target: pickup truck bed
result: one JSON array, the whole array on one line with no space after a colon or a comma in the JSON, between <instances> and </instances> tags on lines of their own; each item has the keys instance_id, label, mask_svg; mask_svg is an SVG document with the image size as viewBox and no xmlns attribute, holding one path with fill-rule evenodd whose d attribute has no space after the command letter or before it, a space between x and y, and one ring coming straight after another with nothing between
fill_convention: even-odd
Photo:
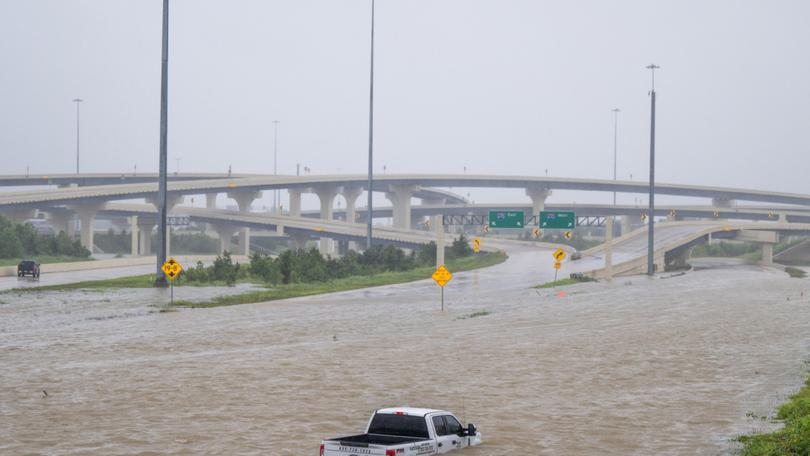
<instances>
[{"instance_id":1,"label":"pickup truck bed","mask_svg":"<svg viewBox=\"0 0 810 456\"><path fill-rule=\"evenodd\" d=\"M381 445L392 446L423 441L428 439L413 437L398 436L378 434L362 434L352 436L336 438L330 440L339 442L341 446L367 447L370 445Z\"/></svg>"}]
</instances>

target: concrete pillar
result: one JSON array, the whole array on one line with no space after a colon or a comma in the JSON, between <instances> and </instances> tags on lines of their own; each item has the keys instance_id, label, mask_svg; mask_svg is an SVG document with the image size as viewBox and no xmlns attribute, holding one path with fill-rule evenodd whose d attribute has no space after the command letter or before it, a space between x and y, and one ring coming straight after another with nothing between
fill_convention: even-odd
<instances>
[{"instance_id":1,"label":"concrete pillar","mask_svg":"<svg viewBox=\"0 0 810 456\"><path fill-rule=\"evenodd\" d=\"M632 231L632 216L626 215L621 216L620 227L620 235L622 236L627 234Z\"/></svg>"},{"instance_id":2,"label":"concrete pillar","mask_svg":"<svg viewBox=\"0 0 810 456\"><path fill-rule=\"evenodd\" d=\"M147 255L151 254L151 244L152 232L156 224L154 220L144 219L139 217L137 221L138 243L137 251L139 255Z\"/></svg>"},{"instance_id":3,"label":"concrete pillar","mask_svg":"<svg viewBox=\"0 0 810 456\"><path fill-rule=\"evenodd\" d=\"M236 230L234 226L227 224L212 224L214 229L218 235L220 242L219 255L227 251L231 251L230 247L233 234Z\"/></svg>"},{"instance_id":4,"label":"concrete pillar","mask_svg":"<svg viewBox=\"0 0 810 456\"><path fill-rule=\"evenodd\" d=\"M546 199L553 193L550 189L539 187L535 187L531 188L526 188L526 195L530 197L532 201L532 212L531 216L539 217L540 212L544 210L545 203Z\"/></svg>"},{"instance_id":5,"label":"concrete pillar","mask_svg":"<svg viewBox=\"0 0 810 456\"><path fill-rule=\"evenodd\" d=\"M768 243L762 243L761 246L761 252L762 256L761 263L764 265L773 265L773 248L774 244Z\"/></svg>"},{"instance_id":6,"label":"concrete pillar","mask_svg":"<svg viewBox=\"0 0 810 456\"><path fill-rule=\"evenodd\" d=\"M216 193L207 193L205 194L206 202L206 208L209 209L216 209L216 202L218 194Z\"/></svg>"},{"instance_id":7,"label":"concrete pillar","mask_svg":"<svg viewBox=\"0 0 810 456\"><path fill-rule=\"evenodd\" d=\"M431 217L432 221L431 223L437 238L436 243L437 247L436 254L436 266L437 268L445 263L445 233L444 228L442 225L442 215L435 215Z\"/></svg>"},{"instance_id":8,"label":"concrete pillar","mask_svg":"<svg viewBox=\"0 0 810 456\"><path fill-rule=\"evenodd\" d=\"M54 229L56 234L64 232L72 239L75 233L75 214L65 212L67 213L50 213L50 222Z\"/></svg>"},{"instance_id":9,"label":"concrete pillar","mask_svg":"<svg viewBox=\"0 0 810 456\"><path fill-rule=\"evenodd\" d=\"M289 197L289 215L291 216L300 217L301 213L301 195L305 192L301 189L296 188L296 189L288 189Z\"/></svg>"},{"instance_id":10,"label":"concrete pillar","mask_svg":"<svg viewBox=\"0 0 810 456\"><path fill-rule=\"evenodd\" d=\"M385 195L388 200L391 201L393 208L393 223L394 227L407 229L411 227L411 199L414 193L418 191L421 187L414 185L391 185Z\"/></svg>"},{"instance_id":11,"label":"concrete pillar","mask_svg":"<svg viewBox=\"0 0 810 456\"><path fill-rule=\"evenodd\" d=\"M339 188L324 186L315 189L315 193L317 194L320 201L320 218L323 220L333 220L333 207L334 199L338 192ZM332 238L321 237L319 241L319 249L322 255L332 255L334 251L334 244Z\"/></svg>"},{"instance_id":12,"label":"concrete pillar","mask_svg":"<svg viewBox=\"0 0 810 456\"><path fill-rule=\"evenodd\" d=\"M249 213L251 204L257 199L261 197L261 192L230 192L227 196L235 200L239 208L239 213ZM239 230L239 239L237 252L242 255L248 256L250 253L250 228L244 227Z\"/></svg>"},{"instance_id":13,"label":"concrete pillar","mask_svg":"<svg viewBox=\"0 0 810 456\"><path fill-rule=\"evenodd\" d=\"M100 209L104 207L104 203L88 203L84 204L77 204L69 206L72 211L76 213L80 221L81 227L81 244L92 253L94 250L94 224L97 213Z\"/></svg>"},{"instance_id":14,"label":"concrete pillar","mask_svg":"<svg viewBox=\"0 0 810 456\"><path fill-rule=\"evenodd\" d=\"M787 223L787 214L783 212L778 214L778 222L783 223Z\"/></svg>"},{"instance_id":15,"label":"concrete pillar","mask_svg":"<svg viewBox=\"0 0 810 456\"><path fill-rule=\"evenodd\" d=\"M184 203L184 196L180 195L167 195L167 213L171 212L175 206L179 205ZM156 196L146 198L147 203L152 204L159 212L159 203Z\"/></svg>"},{"instance_id":16,"label":"concrete pillar","mask_svg":"<svg viewBox=\"0 0 810 456\"><path fill-rule=\"evenodd\" d=\"M723 208L725 209L732 208L734 204L734 200L730 198L720 197L712 198L712 203L713 207L718 208Z\"/></svg>"},{"instance_id":17,"label":"concrete pillar","mask_svg":"<svg viewBox=\"0 0 810 456\"><path fill-rule=\"evenodd\" d=\"M344 198L346 202L346 223L356 223L356 206L357 200L362 193L363 189L359 187L343 187L340 192Z\"/></svg>"},{"instance_id":18,"label":"concrete pillar","mask_svg":"<svg viewBox=\"0 0 810 456\"><path fill-rule=\"evenodd\" d=\"M297 249L305 249L307 242L310 238L308 234L299 232L292 232L294 233L289 233L289 237L292 243L292 248Z\"/></svg>"},{"instance_id":19,"label":"concrete pillar","mask_svg":"<svg viewBox=\"0 0 810 456\"><path fill-rule=\"evenodd\" d=\"M128 217L130 225L131 239L131 256L137 256L139 252L138 250L139 244L138 240L139 236L138 221L137 215Z\"/></svg>"}]
</instances>

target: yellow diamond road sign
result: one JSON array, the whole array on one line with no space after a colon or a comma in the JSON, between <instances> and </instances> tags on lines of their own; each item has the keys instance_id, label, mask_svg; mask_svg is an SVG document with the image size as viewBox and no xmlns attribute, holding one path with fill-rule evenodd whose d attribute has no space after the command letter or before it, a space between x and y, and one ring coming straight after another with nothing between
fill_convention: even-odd
<instances>
[{"instance_id":1,"label":"yellow diamond road sign","mask_svg":"<svg viewBox=\"0 0 810 456\"><path fill-rule=\"evenodd\" d=\"M570 231L566 231L564 234L565 239L570 240L572 237L572 232Z\"/></svg>"},{"instance_id":2,"label":"yellow diamond road sign","mask_svg":"<svg viewBox=\"0 0 810 456\"><path fill-rule=\"evenodd\" d=\"M181 264L174 259L170 257L163 265L161 269L164 273L170 280L174 280L183 270Z\"/></svg>"},{"instance_id":3,"label":"yellow diamond road sign","mask_svg":"<svg viewBox=\"0 0 810 456\"><path fill-rule=\"evenodd\" d=\"M443 287L451 280L453 276L451 272L443 265L440 265L432 275L433 280L440 286Z\"/></svg>"},{"instance_id":4,"label":"yellow diamond road sign","mask_svg":"<svg viewBox=\"0 0 810 456\"><path fill-rule=\"evenodd\" d=\"M532 231L534 237L539 238L541 235L541 231L540 229L535 227Z\"/></svg>"},{"instance_id":5,"label":"yellow diamond road sign","mask_svg":"<svg viewBox=\"0 0 810 456\"><path fill-rule=\"evenodd\" d=\"M552 254L557 263L565 259L567 255L563 249L559 248Z\"/></svg>"},{"instance_id":6,"label":"yellow diamond road sign","mask_svg":"<svg viewBox=\"0 0 810 456\"><path fill-rule=\"evenodd\" d=\"M480 250L481 239L477 237L474 238L473 239L473 249L475 253L479 253L481 251Z\"/></svg>"}]
</instances>

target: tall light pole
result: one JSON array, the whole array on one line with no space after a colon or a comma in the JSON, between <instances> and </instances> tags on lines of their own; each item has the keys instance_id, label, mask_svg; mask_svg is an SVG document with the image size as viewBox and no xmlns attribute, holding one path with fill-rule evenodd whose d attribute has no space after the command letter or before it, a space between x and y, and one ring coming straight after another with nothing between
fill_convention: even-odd
<instances>
[{"instance_id":1,"label":"tall light pole","mask_svg":"<svg viewBox=\"0 0 810 456\"><path fill-rule=\"evenodd\" d=\"M614 183L617 179L617 132L618 118L618 114L621 110L619 108L615 108L611 111L614 113L614 156L613 177ZM614 190L613 195L613 205L616 206L616 193Z\"/></svg>"},{"instance_id":2,"label":"tall light pole","mask_svg":"<svg viewBox=\"0 0 810 456\"><path fill-rule=\"evenodd\" d=\"M281 121L275 120L273 121L274 127L274 143L273 166L273 171L275 177L277 174L277 141L278 125ZM278 213L279 200L279 196L278 189L274 190L273 209L274 213Z\"/></svg>"},{"instance_id":3,"label":"tall light pole","mask_svg":"<svg viewBox=\"0 0 810 456\"><path fill-rule=\"evenodd\" d=\"M651 100L651 116L650 139L650 158L649 162L650 166L649 191L649 207L648 216L649 216L647 274L652 277L655 273L654 260L654 207L655 183L654 179L655 175L655 108L656 94L654 86L654 71L660 67L654 64L651 64L645 67L651 71L652 82L650 94Z\"/></svg>"},{"instance_id":4,"label":"tall light pole","mask_svg":"<svg viewBox=\"0 0 810 456\"><path fill-rule=\"evenodd\" d=\"M370 57L370 86L369 109L369 140L368 163L368 190L367 227L367 240L366 245L369 250L372 246L372 239L373 205L372 198L373 194L372 190L373 184L373 122L374 118L373 114L374 102L373 104L374 92L374 36L375 0L371 0L371 24Z\"/></svg>"},{"instance_id":5,"label":"tall light pole","mask_svg":"<svg viewBox=\"0 0 810 456\"><path fill-rule=\"evenodd\" d=\"M80 107L80 103L84 101L80 98L76 98L71 101L76 102L76 174L78 175L80 172Z\"/></svg>"},{"instance_id":6,"label":"tall light pole","mask_svg":"<svg viewBox=\"0 0 810 456\"><path fill-rule=\"evenodd\" d=\"M156 286L167 286L167 281L161 269L166 260L166 250L167 244L166 240L167 228L167 112L168 90L168 43L169 21L169 0L163 0L162 37L161 80L160 123L159 187L158 192L158 247L156 263Z\"/></svg>"}]
</instances>

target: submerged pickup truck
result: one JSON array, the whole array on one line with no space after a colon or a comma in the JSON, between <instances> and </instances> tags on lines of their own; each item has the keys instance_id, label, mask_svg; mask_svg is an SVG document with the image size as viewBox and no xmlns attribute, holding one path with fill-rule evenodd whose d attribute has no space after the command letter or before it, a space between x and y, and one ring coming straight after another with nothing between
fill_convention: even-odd
<instances>
[{"instance_id":1,"label":"submerged pickup truck","mask_svg":"<svg viewBox=\"0 0 810 456\"><path fill-rule=\"evenodd\" d=\"M325 440L320 444L320 456L390 456L433 455L446 453L452 450L481 444L481 435L471 423L464 429L459 420L450 412L438 410L406 407L397 407L377 410L371 417L365 434L356 435Z\"/></svg>"}]
</instances>

